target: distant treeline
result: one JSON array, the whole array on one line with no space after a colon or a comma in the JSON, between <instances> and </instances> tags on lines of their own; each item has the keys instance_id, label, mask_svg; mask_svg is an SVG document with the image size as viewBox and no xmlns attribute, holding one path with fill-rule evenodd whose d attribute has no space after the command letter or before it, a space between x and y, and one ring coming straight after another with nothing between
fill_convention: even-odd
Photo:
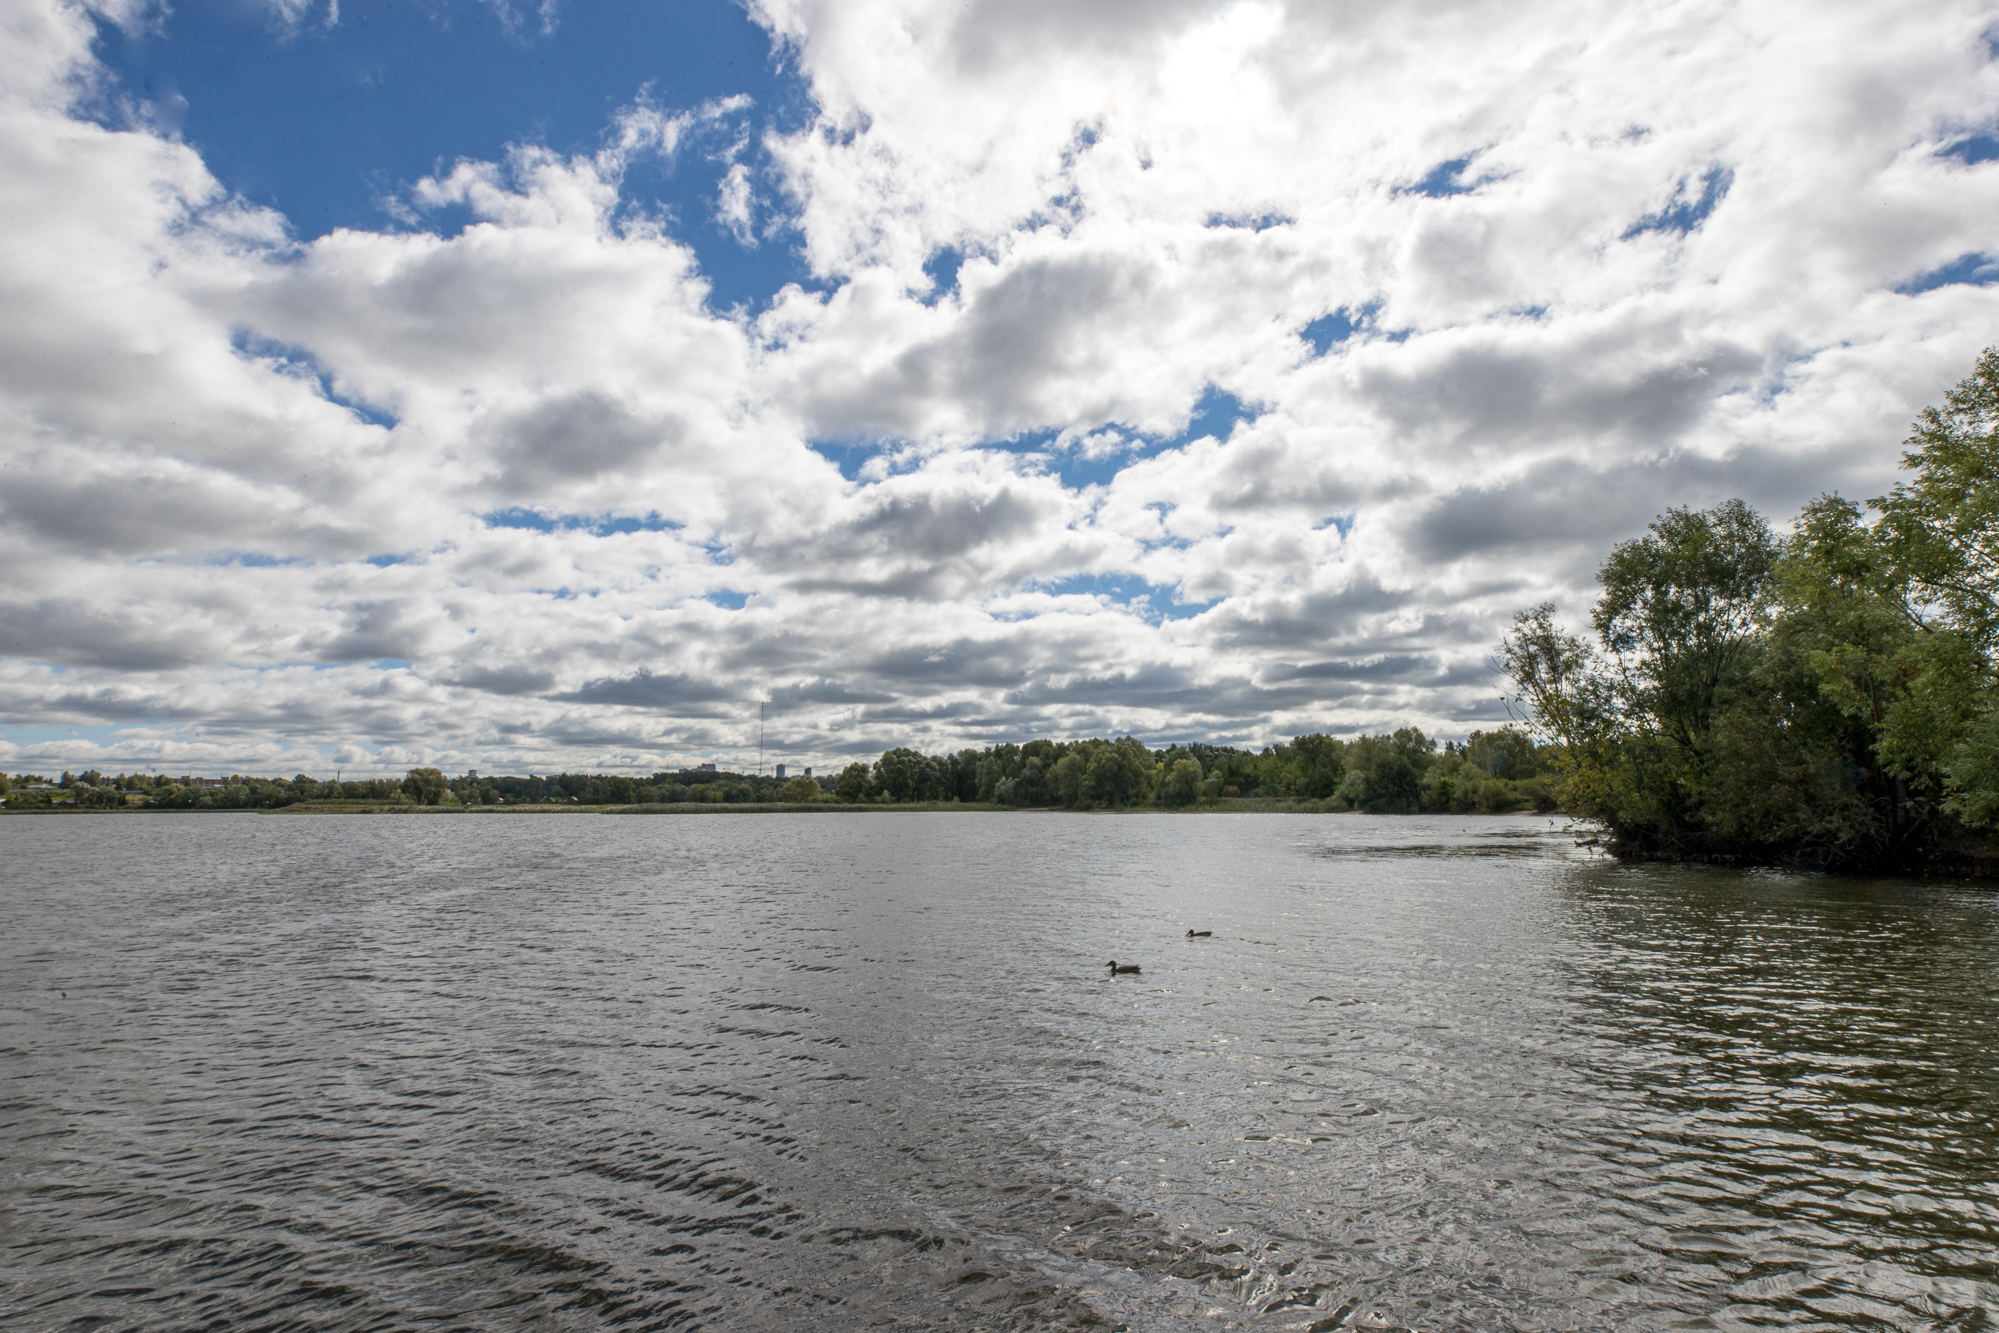
<instances>
[{"instance_id":1,"label":"distant treeline","mask_svg":"<svg viewBox=\"0 0 1999 1333\"><path fill-rule=\"evenodd\" d=\"M281 807L307 800L403 802L405 779L386 778L341 782L320 782L304 774L290 780L237 775L216 779L133 773L105 774L95 769L76 773L65 772L53 780L37 774L0 775L0 789L10 810L73 805L80 808L113 808L129 806L188 809L256 809Z\"/></svg>"},{"instance_id":2,"label":"distant treeline","mask_svg":"<svg viewBox=\"0 0 1999 1333\"><path fill-rule=\"evenodd\" d=\"M872 764L850 763L833 782L834 798L847 803L953 801L1024 807L1186 807L1244 798L1317 802L1325 809L1409 813L1421 810L1488 811L1553 808L1554 798L1544 773L1548 759L1524 732L1511 728L1474 733L1463 745L1448 741L1442 748L1416 728L1404 728L1391 734L1348 740L1314 733L1256 751L1201 744L1175 745L1152 751L1132 737L1064 742L1041 740L928 756L907 748L891 749Z\"/></svg>"},{"instance_id":3,"label":"distant treeline","mask_svg":"<svg viewBox=\"0 0 1999 1333\"><path fill-rule=\"evenodd\" d=\"M659 803L686 801L753 802L809 800L824 796L827 787L807 777L784 782L773 777L704 771L662 772L647 778L592 774L448 777L436 768L420 768L402 777L347 781L319 780L301 773L290 779L236 775L213 779L144 774L63 773L55 782L35 774L0 775L0 791L10 809L73 805L82 808L137 806L177 809L272 809L308 803L340 802L427 805L594 805Z\"/></svg>"},{"instance_id":4,"label":"distant treeline","mask_svg":"<svg viewBox=\"0 0 1999 1333\"><path fill-rule=\"evenodd\" d=\"M1913 477L1862 507L1833 494L1812 501L1782 540L1740 500L1703 512L1668 510L1644 537L1617 545L1600 570L1592 640L1563 631L1550 604L1520 614L1502 647L1503 661L1539 731L1553 742L1557 795L1568 810L1601 822L1613 853L1645 858L1793 864L1875 870L1999 868L1999 693L1995 693L1995 649L1999 649L1999 350L1987 349L1973 373L1919 419L1902 460Z\"/></svg>"},{"instance_id":5,"label":"distant treeline","mask_svg":"<svg viewBox=\"0 0 1999 1333\"><path fill-rule=\"evenodd\" d=\"M1414 727L1352 741L1314 733L1256 751L1194 743L1151 750L1133 737L1005 744L932 756L898 746L871 763L853 762L835 777L776 777L700 770L655 773L649 778L592 774L448 776L436 768L414 769L404 777L338 782L310 777L195 779L138 774L64 773L51 790L21 790L48 784L36 775L15 775L8 808L144 806L175 809L265 809L335 802L435 806L828 803L879 805L930 803L1077 808L1183 808L1246 801L1284 801L1298 808L1403 813L1422 811L1493 812L1557 808L1551 780L1552 751L1516 728L1504 727L1441 746Z\"/></svg>"}]
</instances>

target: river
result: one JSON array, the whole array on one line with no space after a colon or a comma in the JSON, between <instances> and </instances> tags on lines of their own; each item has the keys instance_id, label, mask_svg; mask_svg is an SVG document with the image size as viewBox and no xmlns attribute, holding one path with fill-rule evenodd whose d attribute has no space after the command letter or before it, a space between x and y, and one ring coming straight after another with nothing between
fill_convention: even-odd
<instances>
[{"instance_id":1,"label":"river","mask_svg":"<svg viewBox=\"0 0 1999 1333\"><path fill-rule=\"evenodd\" d=\"M1543 818L1202 815L513 815L426 817L121 814L1 819L0 1324L10 1329L1748 1329L1985 1329L1999 1323L1999 900L1991 887L1619 865L1592 856Z\"/></svg>"}]
</instances>

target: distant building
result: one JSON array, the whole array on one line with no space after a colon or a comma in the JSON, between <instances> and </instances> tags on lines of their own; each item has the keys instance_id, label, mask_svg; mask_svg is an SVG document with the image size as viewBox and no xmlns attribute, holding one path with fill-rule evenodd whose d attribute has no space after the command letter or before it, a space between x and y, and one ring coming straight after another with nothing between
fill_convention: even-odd
<instances>
[{"instance_id":1,"label":"distant building","mask_svg":"<svg viewBox=\"0 0 1999 1333\"><path fill-rule=\"evenodd\" d=\"M467 774L467 780L476 782L479 776L476 769L468 769Z\"/></svg>"},{"instance_id":2,"label":"distant building","mask_svg":"<svg viewBox=\"0 0 1999 1333\"><path fill-rule=\"evenodd\" d=\"M784 780L787 775L787 766L781 762L775 765L775 777L779 780Z\"/></svg>"},{"instance_id":3,"label":"distant building","mask_svg":"<svg viewBox=\"0 0 1999 1333\"><path fill-rule=\"evenodd\" d=\"M812 768L808 766L803 769L802 772L803 776L809 778L813 776L813 772Z\"/></svg>"},{"instance_id":4,"label":"distant building","mask_svg":"<svg viewBox=\"0 0 1999 1333\"><path fill-rule=\"evenodd\" d=\"M713 772L717 771L717 766L713 763L703 763L690 770L683 771L709 772Z\"/></svg>"}]
</instances>

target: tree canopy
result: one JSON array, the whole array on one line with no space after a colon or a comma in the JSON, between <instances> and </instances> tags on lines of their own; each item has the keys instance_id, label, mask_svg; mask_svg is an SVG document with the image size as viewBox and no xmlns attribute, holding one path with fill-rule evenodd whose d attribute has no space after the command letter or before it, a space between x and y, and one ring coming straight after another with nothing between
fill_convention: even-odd
<instances>
[{"instance_id":1,"label":"tree canopy","mask_svg":"<svg viewBox=\"0 0 1999 1333\"><path fill-rule=\"evenodd\" d=\"M412 768L404 777L323 782L303 773L291 778L168 779L144 775L65 774L59 791L11 795L8 808L51 804L229 810L335 803L376 807L609 806L688 804L925 804L1108 809L1212 807L1232 801L1276 801L1298 808L1378 812L1554 809L1546 749L1517 728L1503 727L1441 745L1415 728L1348 740L1316 732L1255 750L1198 743L1151 749L1132 736L1061 741L1046 739L931 755L897 746L872 761L851 761L836 776L787 778L706 770L661 771L646 777L588 774L449 776L435 767Z\"/></svg>"},{"instance_id":2,"label":"tree canopy","mask_svg":"<svg viewBox=\"0 0 1999 1333\"><path fill-rule=\"evenodd\" d=\"M1523 712L1550 749L1562 802L1606 826L1612 851L1634 856L1894 869L1992 865L1999 831L1999 712L1995 712L1994 651L1999 619L1999 352L1987 350L1967 379L1917 421L1902 463L1913 475L1866 507L1830 493L1806 505L1782 540L1739 499L1706 511L1668 510L1644 537L1617 545L1599 571L1600 595L1590 618L1593 640L1563 629L1551 604L1520 612L1500 651Z\"/></svg>"}]
</instances>

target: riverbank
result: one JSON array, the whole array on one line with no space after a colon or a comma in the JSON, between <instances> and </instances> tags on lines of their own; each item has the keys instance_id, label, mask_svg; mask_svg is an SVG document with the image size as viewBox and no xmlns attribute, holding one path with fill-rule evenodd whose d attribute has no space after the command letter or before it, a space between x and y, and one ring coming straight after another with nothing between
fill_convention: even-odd
<instances>
[{"instance_id":1,"label":"riverbank","mask_svg":"<svg viewBox=\"0 0 1999 1333\"><path fill-rule=\"evenodd\" d=\"M1230 814L1234 813L1357 814L1334 799L1224 798L1216 801L1180 807L1134 806L1074 810L1059 806L1030 807L968 802L851 803L831 802L702 802L618 804L564 804L422 805L409 802L326 801L306 802L268 809L207 810L143 805L116 807L58 807L0 808L0 816L256 813L282 815L564 815L587 814L653 815L747 814L1084 813L1111 814ZM1528 811L1496 813L1533 814Z\"/></svg>"},{"instance_id":2,"label":"riverbank","mask_svg":"<svg viewBox=\"0 0 1999 1333\"><path fill-rule=\"evenodd\" d=\"M721 814L888 814L955 813L1019 814L1059 812L1113 814L1147 813L1192 814L1243 813L1348 813L1329 801L1225 798L1217 803L1182 807L1133 806L1072 811L1060 806L1022 807L990 803L954 802L847 803L835 802L640 803L625 805L457 805L423 806L411 804L339 802L297 804L263 812L273 814L535 814L698 815Z\"/></svg>"}]
</instances>

